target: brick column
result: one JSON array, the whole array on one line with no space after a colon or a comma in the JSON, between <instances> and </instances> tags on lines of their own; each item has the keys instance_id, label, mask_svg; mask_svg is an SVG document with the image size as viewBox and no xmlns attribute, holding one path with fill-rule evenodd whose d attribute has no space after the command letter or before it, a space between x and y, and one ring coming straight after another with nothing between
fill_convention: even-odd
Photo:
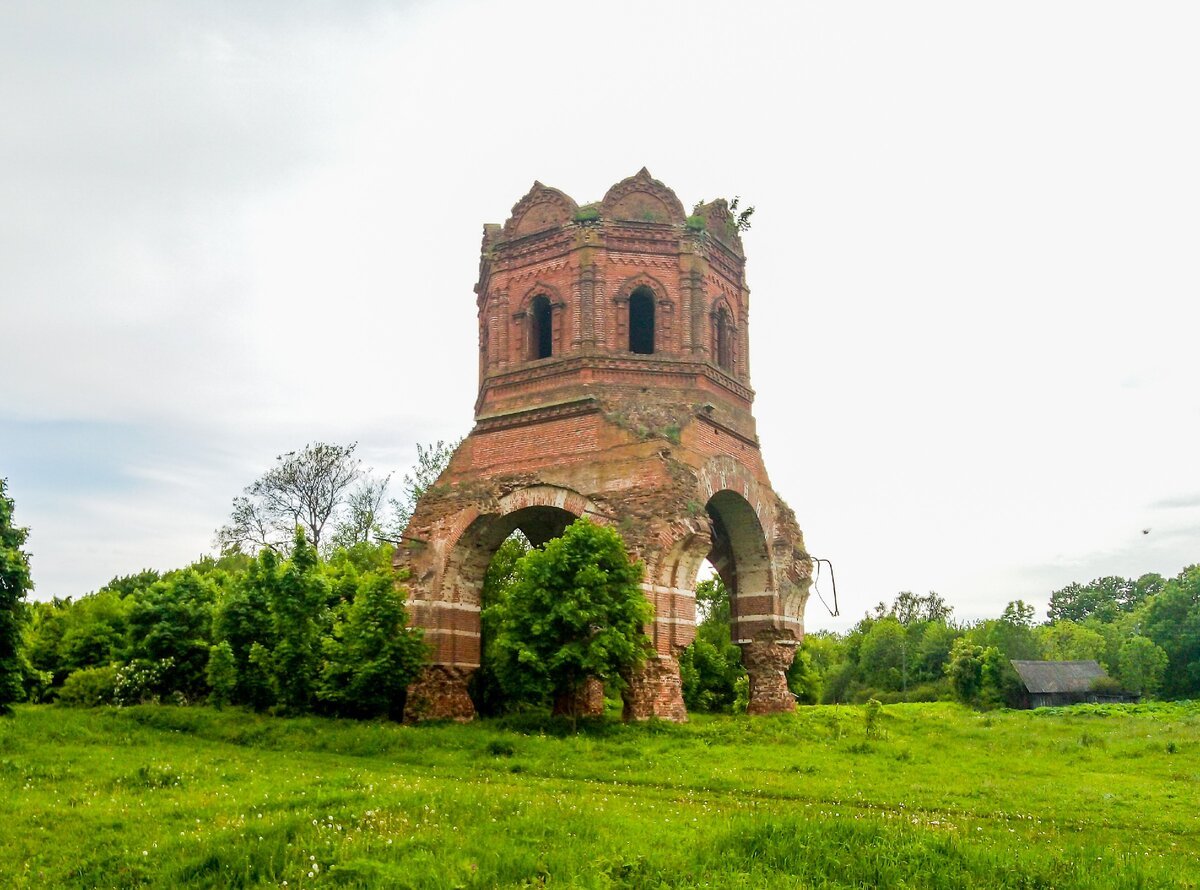
<instances>
[{"instance_id":1,"label":"brick column","mask_svg":"<svg viewBox=\"0 0 1200 890\"><path fill-rule=\"evenodd\" d=\"M424 667L416 680L408 689L404 718L405 723L413 723L428 720L453 720L457 722L469 722L475 718L475 709L467 691L467 684L475 669L455 666L434 664Z\"/></svg>"},{"instance_id":2,"label":"brick column","mask_svg":"<svg viewBox=\"0 0 1200 890\"><path fill-rule=\"evenodd\" d=\"M589 677L579 689L572 693L568 693L558 697L554 705L553 716L597 717L602 716L604 711L604 686L601 681L593 677Z\"/></svg>"},{"instance_id":3,"label":"brick column","mask_svg":"<svg viewBox=\"0 0 1200 890\"><path fill-rule=\"evenodd\" d=\"M623 720L644 720L655 717L676 722L687 722L687 713L683 700L679 665L675 659L669 656L655 656L649 658L642 666L634 671L626 678L628 687L624 694Z\"/></svg>"},{"instance_id":4,"label":"brick column","mask_svg":"<svg viewBox=\"0 0 1200 890\"><path fill-rule=\"evenodd\" d=\"M795 710L795 700L787 685L786 672L794 659L796 644L790 640L757 639L749 643L742 644L742 660L749 676L749 701L747 713L752 715L790 712Z\"/></svg>"}]
</instances>

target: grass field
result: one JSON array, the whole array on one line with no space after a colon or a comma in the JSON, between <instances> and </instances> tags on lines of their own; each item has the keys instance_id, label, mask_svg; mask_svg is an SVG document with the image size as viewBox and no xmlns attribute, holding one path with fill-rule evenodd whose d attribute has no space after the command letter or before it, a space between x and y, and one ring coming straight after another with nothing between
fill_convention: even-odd
<instances>
[{"instance_id":1,"label":"grass field","mask_svg":"<svg viewBox=\"0 0 1200 890\"><path fill-rule=\"evenodd\" d=\"M862 707L825 706L775 718L698 717L690 725L591 723L571 737L556 723L533 718L416 728L318 719L273 719L239 711L149 706L91 711L27 706L0 722L0 887L478 887L511 886L592 887L1200 887L1200 703L977 714L950 704L885 707L877 738L867 738Z\"/></svg>"}]
</instances>

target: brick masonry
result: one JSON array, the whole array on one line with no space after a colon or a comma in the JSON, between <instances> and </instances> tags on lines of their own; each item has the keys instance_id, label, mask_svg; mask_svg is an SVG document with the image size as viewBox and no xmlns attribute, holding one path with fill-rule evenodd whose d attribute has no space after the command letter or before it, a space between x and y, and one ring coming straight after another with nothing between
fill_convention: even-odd
<instances>
[{"instance_id":1,"label":"brick masonry","mask_svg":"<svg viewBox=\"0 0 1200 890\"><path fill-rule=\"evenodd\" d=\"M657 614L649 632L658 656L630 677L625 710L628 718L686 719L675 654L695 637L695 575L707 557L733 593L734 636L750 673L752 713L788 710L795 706L779 680L801 638L811 567L794 514L771 489L756 434L749 374L749 298L741 243L724 200L702 205L690 220L674 193L643 170L611 188L601 203L582 208L560 191L536 183L503 226L485 225L477 295L480 382L475 425L436 484L419 501L395 561L408 570L409 614L433 648L433 663L409 691L409 718L471 719L466 683L480 659L479 599L483 576L496 547L517 528L539 546L581 514L618 529L632 555L647 565L644 589Z\"/></svg>"}]
</instances>

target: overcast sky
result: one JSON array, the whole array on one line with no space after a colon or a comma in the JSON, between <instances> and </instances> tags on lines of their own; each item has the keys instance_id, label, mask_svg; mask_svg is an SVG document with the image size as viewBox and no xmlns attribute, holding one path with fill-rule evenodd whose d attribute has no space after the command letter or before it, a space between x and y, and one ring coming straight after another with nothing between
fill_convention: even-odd
<instances>
[{"instance_id":1,"label":"overcast sky","mask_svg":"<svg viewBox=\"0 0 1200 890\"><path fill-rule=\"evenodd\" d=\"M1175 573L1200 559L1200 13L1195 2L645 3L5 3L0 41L0 465L29 536L37 598L83 594L138 568L175 568L206 552L234 497L281 453L312 441L356 442L368 465L404 472L420 443L469 431L477 371L474 293L482 224L502 221L536 178L585 203L645 165L685 203L736 195L758 208L746 240L751 298L751 361L760 436L774 486L795 509L811 552L835 563L843 618L810 599L808 628L843 628L898 590L939 591L963 619L996 615L1016 597L1043 606L1056 587L1107 574Z\"/></svg>"}]
</instances>

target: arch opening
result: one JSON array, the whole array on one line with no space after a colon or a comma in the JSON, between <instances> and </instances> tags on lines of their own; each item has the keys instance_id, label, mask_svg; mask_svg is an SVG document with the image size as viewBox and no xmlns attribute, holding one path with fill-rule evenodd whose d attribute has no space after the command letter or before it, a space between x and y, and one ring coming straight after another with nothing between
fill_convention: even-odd
<instances>
[{"instance_id":1,"label":"arch opening","mask_svg":"<svg viewBox=\"0 0 1200 890\"><path fill-rule=\"evenodd\" d=\"M647 287L642 286L634 290L629 299L629 351L636 354L653 354L655 350L655 309L653 292Z\"/></svg>"},{"instance_id":2,"label":"arch opening","mask_svg":"<svg viewBox=\"0 0 1200 890\"><path fill-rule=\"evenodd\" d=\"M772 628L774 621L774 597L772 589L770 557L764 532L754 509L741 495L729 490L722 490L713 495L706 506L712 527L712 548L708 555L709 561L729 592L732 636L735 643L749 643L757 631Z\"/></svg>"},{"instance_id":3,"label":"arch opening","mask_svg":"<svg viewBox=\"0 0 1200 890\"><path fill-rule=\"evenodd\" d=\"M532 325L530 343L530 358L539 359L551 357L553 352L553 328L552 307L550 301L546 296L541 295L534 298L531 308Z\"/></svg>"}]
</instances>

